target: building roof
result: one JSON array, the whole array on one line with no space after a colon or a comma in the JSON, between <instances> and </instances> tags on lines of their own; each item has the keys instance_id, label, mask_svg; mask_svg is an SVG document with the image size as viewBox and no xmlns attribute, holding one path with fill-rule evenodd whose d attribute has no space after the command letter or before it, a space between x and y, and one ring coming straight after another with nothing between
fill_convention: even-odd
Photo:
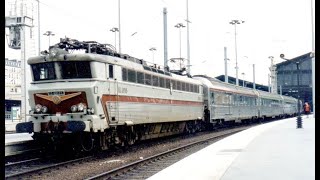
<instances>
[{"instance_id":1,"label":"building roof","mask_svg":"<svg viewBox=\"0 0 320 180\"><path fill-rule=\"evenodd\" d=\"M295 62L303 60L307 60L311 58L312 54L312 52L309 52L307 53L291 59L289 59L286 61L284 61L275 65L278 67L281 66L284 66L292 63Z\"/></svg>"},{"instance_id":2,"label":"building roof","mask_svg":"<svg viewBox=\"0 0 320 180\"><path fill-rule=\"evenodd\" d=\"M266 86L259 84L255 83L256 87L256 89L264 91L267 91L268 93L268 86ZM228 76L228 83L232 84L236 84L236 78L232 77L233 76ZM244 81L245 85L245 87L252 88L253 88L253 82L248 81ZM216 77L215 78L221 81L224 81L225 79L225 75L221 75ZM239 78L239 85L242 85L243 84L243 80Z\"/></svg>"}]
</instances>

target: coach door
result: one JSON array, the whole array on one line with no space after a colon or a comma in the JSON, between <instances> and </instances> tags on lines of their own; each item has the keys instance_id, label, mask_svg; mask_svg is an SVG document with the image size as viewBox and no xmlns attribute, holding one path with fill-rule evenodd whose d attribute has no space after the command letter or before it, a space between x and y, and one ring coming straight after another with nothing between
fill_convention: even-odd
<instances>
[{"instance_id":1,"label":"coach door","mask_svg":"<svg viewBox=\"0 0 320 180\"><path fill-rule=\"evenodd\" d=\"M228 108L227 113L228 116L232 115L231 109L232 111L231 107L232 109L232 94L230 93L226 93L226 99Z\"/></svg>"}]
</instances>

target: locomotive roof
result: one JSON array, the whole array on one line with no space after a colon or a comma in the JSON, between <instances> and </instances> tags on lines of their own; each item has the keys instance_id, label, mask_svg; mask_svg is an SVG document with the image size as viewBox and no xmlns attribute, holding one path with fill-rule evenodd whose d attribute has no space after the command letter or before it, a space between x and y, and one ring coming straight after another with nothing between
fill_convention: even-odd
<instances>
[{"instance_id":1,"label":"locomotive roof","mask_svg":"<svg viewBox=\"0 0 320 180\"><path fill-rule=\"evenodd\" d=\"M138 71L147 72L150 74L156 75L168 78L173 78L173 79L196 84L200 85L200 82L197 81L192 78L190 78L185 75L180 75L168 72L161 69L149 66L145 61L133 58L130 58L126 59L114 56L108 55L89 53L84 53L70 54L67 52L61 49L57 48L57 52L55 55L49 54L40 56L30 57L27 62L31 65L32 64L42 63L46 62L69 61L93 61L106 63L113 64L130 69Z\"/></svg>"}]
</instances>

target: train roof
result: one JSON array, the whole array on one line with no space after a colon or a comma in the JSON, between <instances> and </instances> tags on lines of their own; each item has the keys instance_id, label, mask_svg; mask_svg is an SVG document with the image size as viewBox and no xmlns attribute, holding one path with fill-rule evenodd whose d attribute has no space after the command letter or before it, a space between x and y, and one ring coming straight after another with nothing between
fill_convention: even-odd
<instances>
[{"instance_id":1,"label":"train roof","mask_svg":"<svg viewBox=\"0 0 320 180\"><path fill-rule=\"evenodd\" d=\"M289 96L282 95L282 96L284 100L284 101L289 102L297 102L297 99L294 98Z\"/></svg>"},{"instance_id":2,"label":"train roof","mask_svg":"<svg viewBox=\"0 0 320 180\"><path fill-rule=\"evenodd\" d=\"M262 98L277 100L281 100L284 99L285 101L292 102L297 100L294 98L282 95L276 94L271 93L259 90L255 90L250 88L239 86L221 81L215 78L204 75L195 75L194 78L202 81L203 84L211 89L220 91L229 92L233 92L246 95L253 96L259 96Z\"/></svg>"},{"instance_id":3,"label":"train roof","mask_svg":"<svg viewBox=\"0 0 320 180\"><path fill-rule=\"evenodd\" d=\"M231 92L245 95L252 96L257 96L257 95L253 89L249 88L242 87L238 86L223 82L219 80L218 79L203 75L195 75L194 78L200 80L204 85L213 90L229 93L228 92L232 93Z\"/></svg>"}]
</instances>

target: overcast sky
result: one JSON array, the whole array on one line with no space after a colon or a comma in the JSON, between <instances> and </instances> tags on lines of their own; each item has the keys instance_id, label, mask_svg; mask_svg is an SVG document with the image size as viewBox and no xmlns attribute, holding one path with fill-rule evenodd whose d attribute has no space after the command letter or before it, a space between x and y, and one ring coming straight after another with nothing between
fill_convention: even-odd
<instances>
[{"instance_id":1,"label":"overcast sky","mask_svg":"<svg viewBox=\"0 0 320 180\"><path fill-rule=\"evenodd\" d=\"M189 0L189 25L191 74L205 74L213 77L224 74L224 46L228 51L228 74L235 77L235 47L234 26L229 24L232 19L245 20L243 24L237 25L237 37L239 78L243 78L242 72L245 72L245 80L252 81L252 64L256 63L256 83L267 85L270 62L268 56L274 56L276 63L283 61L278 57L282 53L290 59L312 51L311 20L311 0L225 0L221 1L205 0ZM154 53L154 62L163 65L163 8L167 7L168 47L168 58L179 58L179 29L173 27L178 23L186 24L186 0L121 0L121 52L151 62L153 61L152 53L149 49L153 46L157 49ZM40 0L41 50L48 49L48 37L41 35L48 30L54 31L55 36L51 37L51 45L58 43L60 38L65 36L82 41L87 41L91 40L115 45L115 34L109 30L118 26L118 0L92 0L88 1L72 0ZM181 56L187 59L187 28L181 28ZM6 43L6 58L12 59L16 58L20 59L20 52L8 48ZM11 7L6 5L6 13Z\"/></svg>"}]
</instances>

